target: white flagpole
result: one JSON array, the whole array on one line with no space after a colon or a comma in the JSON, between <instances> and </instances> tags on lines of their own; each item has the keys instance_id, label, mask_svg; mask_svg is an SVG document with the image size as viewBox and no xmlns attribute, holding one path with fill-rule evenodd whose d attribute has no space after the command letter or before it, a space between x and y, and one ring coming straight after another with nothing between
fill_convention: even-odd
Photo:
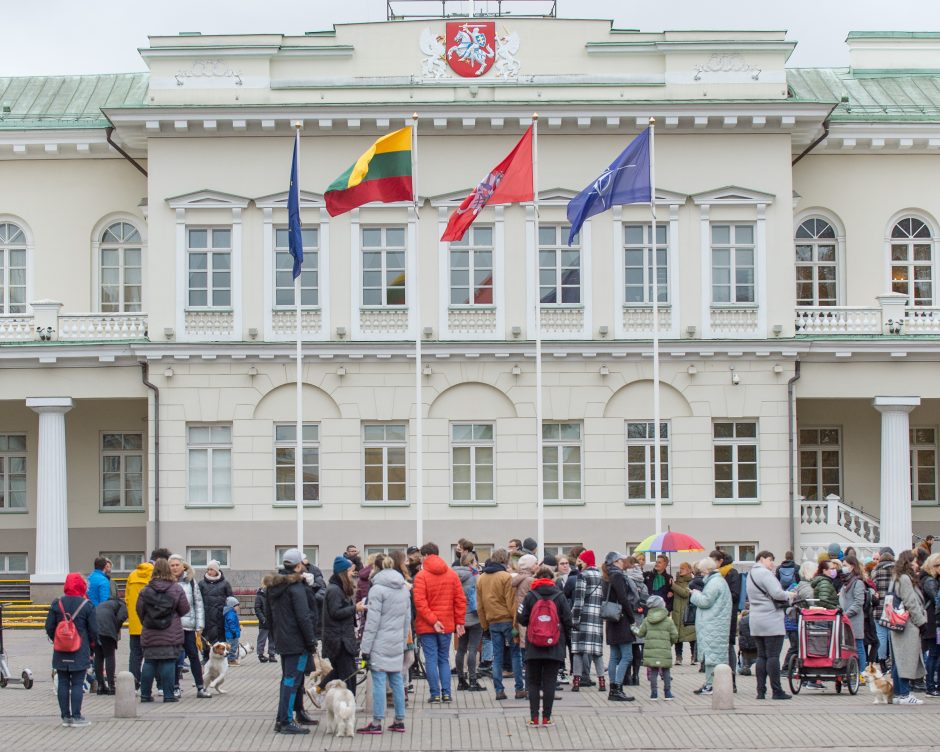
<instances>
[{"instance_id":1,"label":"white flagpole","mask_svg":"<svg viewBox=\"0 0 940 752\"><path fill-rule=\"evenodd\" d=\"M661 464L661 426L660 403L660 359L658 305L657 223L655 193L655 159L654 142L655 118L649 118L650 137L649 141L650 151L650 194L652 261L653 378L653 417L654 429L653 446L654 452L652 473L654 509L655 517L654 533L662 533Z\"/></svg>"},{"instance_id":2,"label":"white flagpole","mask_svg":"<svg viewBox=\"0 0 940 752\"><path fill-rule=\"evenodd\" d=\"M413 305L415 326L415 403L416 454L415 467L416 538L415 545L422 546L424 542L423 537L423 434L422 359L422 331L420 309L421 286L420 281L420 223L417 185L418 169L417 133L418 115L414 112L412 132L412 187L415 218L415 248L414 283L411 287L414 293Z\"/></svg>"},{"instance_id":3,"label":"white flagpole","mask_svg":"<svg viewBox=\"0 0 940 752\"><path fill-rule=\"evenodd\" d=\"M544 533L545 524L544 515L544 470L543 466L542 367L542 347L540 319L541 315L539 273L539 196L537 139L538 127L538 116L536 112L533 116L532 158L533 168L533 201L535 221L534 236L534 317L536 392L535 400L537 485L537 541L543 552L546 544Z\"/></svg>"},{"instance_id":4,"label":"white flagpole","mask_svg":"<svg viewBox=\"0 0 940 752\"><path fill-rule=\"evenodd\" d=\"M296 368L296 411L295 432L294 485L297 537L297 547L302 553L304 549L303 478L303 396L302 392L303 382L302 323L301 288L302 273L294 279L294 289L296 320L296 348L295 352ZM302 127L302 123L298 121L295 125L295 145L297 156L298 168L297 173L299 182L300 140L300 131ZM296 189L299 197L299 183Z\"/></svg>"}]
</instances>

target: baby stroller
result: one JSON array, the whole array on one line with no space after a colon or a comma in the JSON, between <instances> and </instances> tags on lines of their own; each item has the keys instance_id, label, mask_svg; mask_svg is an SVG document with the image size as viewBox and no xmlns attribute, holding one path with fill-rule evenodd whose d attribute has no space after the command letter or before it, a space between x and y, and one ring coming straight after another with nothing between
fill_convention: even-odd
<instances>
[{"instance_id":1,"label":"baby stroller","mask_svg":"<svg viewBox=\"0 0 940 752\"><path fill-rule=\"evenodd\" d=\"M9 667L7 656L5 652L3 641L2 604L0 604L0 688L6 688L12 676ZM33 678L31 670L27 668L22 671L20 675L20 679L25 689L31 689L33 685Z\"/></svg>"},{"instance_id":2,"label":"baby stroller","mask_svg":"<svg viewBox=\"0 0 940 752\"><path fill-rule=\"evenodd\" d=\"M850 622L840 609L807 608L799 610L798 629L798 654L792 657L787 668L789 686L794 695L798 694L806 681L835 681L836 693L841 693L843 685L847 687L850 694L855 695L858 691L860 683L859 666L855 641Z\"/></svg>"}]
</instances>

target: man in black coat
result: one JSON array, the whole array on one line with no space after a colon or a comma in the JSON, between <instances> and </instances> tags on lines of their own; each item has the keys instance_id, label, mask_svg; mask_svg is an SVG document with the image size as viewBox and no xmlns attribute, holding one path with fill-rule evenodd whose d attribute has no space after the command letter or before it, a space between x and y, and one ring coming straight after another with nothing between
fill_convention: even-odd
<instances>
[{"instance_id":1,"label":"man in black coat","mask_svg":"<svg viewBox=\"0 0 940 752\"><path fill-rule=\"evenodd\" d=\"M267 595L266 607L266 620L281 658L282 677L277 719L275 725L275 732L285 734L306 734L310 730L294 722L295 718L302 725L316 725L316 721L307 716L303 708L305 670L310 657L316 650L315 612L311 607L313 593L305 581L305 576L311 578L302 562L303 555L297 548L287 550L282 558L283 566L277 573L264 578Z\"/></svg>"}]
</instances>

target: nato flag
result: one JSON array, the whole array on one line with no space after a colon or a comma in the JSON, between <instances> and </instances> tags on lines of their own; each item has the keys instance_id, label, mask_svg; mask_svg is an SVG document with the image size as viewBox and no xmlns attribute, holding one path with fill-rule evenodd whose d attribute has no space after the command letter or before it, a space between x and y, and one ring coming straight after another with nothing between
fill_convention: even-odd
<instances>
[{"instance_id":1,"label":"nato flag","mask_svg":"<svg viewBox=\"0 0 940 752\"><path fill-rule=\"evenodd\" d=\"M295 138L290 178L290 186L288 196L288 225L289 251L293 259L293 278L300 276L303 259L303 244L301 227L298 173L299 141L299 131Z\"/></svg>"},{"instance_id":2,"label":"nato flag","mask_svg":"<svg viewBox=\"0 0 940 752\"><path fill-rule=\"evenodd\" d=\"M650 129L647 128L637 136L597 179L570 201L567 207L567 215L570 225L568 244L570 246L587 218L610 209L613 205L648 203L651 199L650 162Z\"/></svg>"}]
</instances>

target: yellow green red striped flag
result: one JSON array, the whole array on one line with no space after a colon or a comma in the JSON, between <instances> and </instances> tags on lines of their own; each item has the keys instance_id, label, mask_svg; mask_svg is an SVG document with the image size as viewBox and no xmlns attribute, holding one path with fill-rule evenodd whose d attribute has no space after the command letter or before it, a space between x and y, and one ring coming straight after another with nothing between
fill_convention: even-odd
<instances>
[{"instance_id":1,"label":"yellow green red striped flag","mask_svg":"<svg viewBox=\"0 0 940 752\"><path fill-rule=\"evenodd\" d=\"M348 169L332 182L324 194L327 210L332 217L371 202L413 201L412 164L412 127L408 126L380 138Z\"/></svg>"}]
</instances>

